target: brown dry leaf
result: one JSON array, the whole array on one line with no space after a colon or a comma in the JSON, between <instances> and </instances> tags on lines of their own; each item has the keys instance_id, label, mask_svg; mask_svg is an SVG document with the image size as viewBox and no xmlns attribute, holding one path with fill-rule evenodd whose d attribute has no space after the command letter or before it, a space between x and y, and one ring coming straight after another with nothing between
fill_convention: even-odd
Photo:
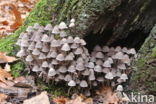
<instances>
[{"instance_id":1,"label":"brown dry leaf","mask_svg":"<svg viewBox=\"0 0 156 104\"><path fill-rule=\"evenodd\" d=\"M0 63L9 63L13 62L17 60L15 57L7 56L6 53L2 52L0 52Z\"/></svg>"},{"instance_id":2,"label":"brown dry leaf","mask_svg":"<svg viewBox=\"0 0 156 104\"><path fill-rule=\"evenodd\" d=\"M0 102L2 102L6 100L7 99L7 95L0 93Z\"/></svg>"},{"instance_id":3,"label":"brown dry leaf","mask_svg":"<svg viewBox=\"0 0 156 104\"><path fill-rule=\"evenodd\" d=\"M11 74L4 70L5 69L0 69L0 81L8 85L7 79L12 79L12 78Z\"/></svg>"},{"instance_id":4,"label":"brown dry leaf","mask_svg":"<svg viewBox=\"0 0 156 104\"><path fill-rule=\"evenodd\" d=\"M68 99L62 96L60 97L54 98L53 101L57 104L67 104L65 103L69 100Z\"/></svg>"},{"instance_id":5,"label":"brown dry leaf","mask_svg":"<svg viewBox=\"0 0 156 104\"><path fill-rule=\"evenodd\" d=\"M120 100L120 99L117 95L117 93L113 92L112 88L108 87L105 87L101 88L98 92L97 90L97 94L103 97L103 101L104 103L102 104L119 104Z\"/></svg>"}]
</instances>

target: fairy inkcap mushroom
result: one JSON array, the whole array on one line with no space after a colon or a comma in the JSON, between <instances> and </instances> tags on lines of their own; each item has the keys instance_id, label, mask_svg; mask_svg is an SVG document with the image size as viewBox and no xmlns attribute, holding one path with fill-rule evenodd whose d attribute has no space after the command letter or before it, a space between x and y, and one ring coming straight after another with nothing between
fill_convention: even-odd
<instances>
[{"instance_id":1,"label":"fairy inkcap mushroom","mask_svg":"<svg viewBox=\"0 0 156 104\"><path fill-rule=\"evenodd\" d=\"M79 55L83 53L83 49L81 48L77 48L74 53L77 55Z\"/></svg>"},{"instance_id":2,"label":"fairy inkcap mushroom","mask_svg":"<svg viewBox=\"0 0 156 104\"><path fill-rule=\"evenodd\" d=\"M41 53L40 54L38 58L42 60L47 58L45 54Z\"/></svg>"},{"instance_id":3,"label":"fairy inkcap mushroom","mask_svg":"<svg viewBox=\"0 0 156 104\"><path fill-rule=\"evenodd\" d=\"M39 55L40 53L40 51L39 50L35 48L34 50L33 48L32 54L35 55Z\"/></svg>"},{"instance_id":4,"label":"fairy inkcap mushroom","mask_svg":"<svg viewBox=\"0 0 156 104\"><path fill-rule=\"evenodd\" d=\"M48 72L48 76L51 77L56 75L56 72L54 68L50 68Z\"/></svg>"},{"instance_id":5,"label":"fairy inkcap mushroom","mask_svg":"<svg viewBox=\"0 0 156 104\"><path fill-rule=\"evenodd\" d=\"M103 59L104 58L104 54L101 52L97 52L95 56L96 58Z\"/></svg>"},{"instance_id":6,"label":"fairy inkcap mushroom","mask_svg":"<svg viewBox=\"0 0 156 104\"><path fill-rule=\"evenodd\" d=\"M74 80L71 80L68 82L68 86L72 87L76 86L76 84Z\"/></svg>"},{"instance_id":7,"label":"fairy inkcap mushroom","mask_svg":"<svg viewBox=\"0 0 156 104\"><path fill-rule=\"evenodd\" d=\"M44 30L48 31L52 31L53 28L51 24L47 24L44 29Z\"/></svg>"},{"instance_id":8,"label":"fairy inkcap mushroom","mask_svg":"<svg viewBox=\"0 0 156 104\"><path fill-rule=\"evenodd\" d=\"M67 74L64 79L65 81L70 82L68 81L72 80L72 78L70 74Z\"/></svg>"},{"instance_id":9,"label":"fairy inkcap mushroom","mask_svg":"<svg viewBox=\"0 0 156 104\"><path fill-rule=\"evenodd\" d=\"M74 40L74 42L78 44L81 43L81 42L79 37L75 37Z\"/></svg>"},{"instance_id":10,"label":"fairy inkcap mushroom","mask_svg":"<svg viewBox=\"0 0 156 104\"><path fill-rule=\"evenodd\" d=\"M64 45L62 44L68 43L66 38L62 38L60 42L60 44L61 44Z\"/></svg>"},{"instance_id":11,"label":"fairy inkcap mushroom","mask_svg":"<svg viewBox=\"0 0 156 104\"><path fill-rule=\"evenodd\" d=\"M107 79L112 80L114 77L112 73L113 72L110 72L106 74L105 77Z\"/></svg>"},{"instance_id":12,"label":"fairy inkcap mushroom","mask_svg":"<svg viewBox=\"0 0 156 104\"><path fill-rule=\"evenodd\" d=\"M122 92L123 90L123 86L122 85L118 85L116 89L118 91Z\"/></svg>"},{"instance_id":13,"label":"fairy inkcap mushroom","mask_svg":"<svg viewBox=\"0 0 156 104\"><path fill-rule=\"evenodd\" d=\"M70 51L70 46L66 43L62 46L61 50L67 52L65 51Z\"/></svg>"},{"instance_id":14,"label":"fairy inkcap mushroom","mask_svg":"<svg viewBox=\"0 0 156 104\"><path fill-rule=\"evenodd\" d=\"M70 35L67 39L68 44L69 43L73 43L74 41L73 37L71 36Z\"/></svg>"},{"instance_id":15,"label":"fairy inkcap mushroom","mask_svg":"<svg viewBox=\"0 0 156 104\"><path fill-rule=\"evenodd\" d=\"M44 68L47 68L49 65L47 61L44 61L42 64L43 69Z\"/></svg>"},{"instance_id":16,"label":"fairy inkcap mushroom","mask_svg":"<svg viewBox=\"0 0 156 104\"><path fill-rule=\"evenodd\" d=\"M98 45L96 45L93 50L98 52L103 50L101 48L99 45Z\"/></svg>"},{"instance_id":17,"label":"fairy inkcap mushroom","mask_svg":"<svg viewBox=\"0 0 156 104\"><path fill-rule=\"evenodd\" d=\"M109 50L110 50L108 46L103 46L103 47L102 51L105 52L109 52Z\"/></svg>"},{"instance_id":18,"label":"fairy inkcap mushroom","mask_svg":"<svg viewBox=\"0 0 156 104\"><path fill-rule=\"evenodd\" d=\"M57 47L61 46L60 43L60 41L58 40L54 40L52 41L50 46L53 47Z\"/></svg>"},{"instance_id":19,"label":"fairy inkcap mushroom","mask_svg":"<svg viewBox=\"0 0 156 104\"><path fill-rule=\"evenodd\" d=\"M68 28L65 22L61 22L58 27L60 28L58 29L67 29Z\"/></svg>"},{"instance_id":20,"label":"fairy inkcap mushroom","mask_svg":"<svg viewBox=\"0 0 156 104\"><path fill-rule=\"evenodd\" d=\"M44 42L50 42L50 39L48 35L47 34L43 34L41 41Z\"/></svg>"},{"instance_id":21,"label":"fairy inkcap mushroom","mask_svg":"<svg viewBox=\"0 0 156 104\"><path fill-rule=\"evenodd\" d=\"M120 64L116 67L123 70L126 70L126 68L125 64Z\"/></svg>"},{"instance_id":22,"label":"fairy inkcap mushroom","mask_svg":"<svg viewBox=\"0 0 156 104\"><path fill-rule=\"evenodd\" d=\"M111 66L111 65L110 61L106 60L103 64L103 67L110 68Z\"/></svg>"},{"instance_id":23,"label":"fairy inkcap mushroom","mask_svg":"<svg viewBox=\"0 0 156 104\"><path fill-rule=\"evenodd\" d=\"M67 68L64 66L60 66L58 70L60 71L58 72L65 73L67 72Z\"/></svg>"},{"instance_id":24,"label":"fairy inkcap mushroom","mask_svg":"<svg viewBox=\"0 0 156 104\"><path fill-rule=\"evenodd\" d=\"M65 59L63 54L58 54L56 58L58 61L64 61L64 59Z\"/></svg>"},{"instance_id":25,"label":"fairy inkcap mushroom","mask_svg":"<svg viewBox=\"0 0 156 104\"><path fill-rule=\"evenodd\" d=\"M67 33L65 31L61 31L60 33L60 37L63 38L67 36Z\"/></svg>"},{"instance_id":26,"label":"fairy inkcap mushroom","mask_svg":"<svg viewBox=\"0 0 156 104\"><path fill-rule=\"evenodd\" d=\"M28 62L32 62L33 61L33 57L30 55L28 55L25 60Z\"/></svg>"},{"instance_id":27,"label":"fairy inkcap mushroom","mask_svg":"<svg viewBox=\"0 0 156 104\"><path fill-rule=\"evenodd\" d=\"M70 65L68 68L68 72L71 72L72 73L76 71L76 69L74 65Z\"/></svg>"},{"instance_id":28,"label":"fairy inkcap mushroom","mask_svg":"<svg viewBox=\"0 0 156 104\"><path fill-rule=\"evenodd\" d=\"M102 69L100 65L96 65L94 68L94 71L97 72L102 72Z\"/></svg>"},{"instance_id":29,"label":"fairy inkcap mushroom","mask_svg":"<svg viewBox=\"0 0 156 104\"><path fill-rule=\"evenodd\" d=\"M38 41L35 46L35 48L37 48L41 49L42 47L42 42Z\"/></svg>"},{"instance_id":30,"label":"fairy inkcap mushroom","mask_svg":"<svg viewBox=\"0 0 156 104\"><path fill-rule=\"evenodd\" d=\"M123 73L122 75L121 73L120 79L125 80L129 79L128 78L127 74Z\"/></svg>"},{"instance_id":31,"label":"fairy inkcap mushroom","mask_svg":"<svg viewBox=\"0 0 156 104\"><path fill-rule=\"evenodd\" d=\"M52 31L53 34L59 34L60 32L58 25L54 26L54 27Z\"/></svg>"},{"instance_id":32,"label":"fairy inkcap mushroom","mask_svg":"<svg viewBox=\"0 0 156 104\"><path fill-rule=\"evenodd\" d=\"M75 27L75 23L73 22L69 24L69 26L70 28Z\"/></svg>"},{"instance_id":33,"label":"fairy inkcap mushroom","mask_svg":"<svg viewBox=\"0 0 156 104\"><path fill-rule=\"evenodd\" d=\"M84 87L82 88L87 87L88 87L88 85L86 81L84 80L83 79L80 83L80 87Z\"/></svg>"},{"instance_id":34,"label":"fairy inkcap mushroom","mask_svg":"<svg viewBox=\"0 0 156 104\"><path fill-rule=\"evenodd\" d=\"M79 71L83 71L85 68L83 63L79 63L76 65L76 69Z\"/></svg>"},{"instance_id":35,"label":"fairy inkcap mushroom","mask_svg":"<svg viewBox=\"0 0 156 104\"><path fill-rule=\"evenodd\" d=\"M70 21L71 23L75 23L75 19L73 17Z\"/></svg>"}]
</instances>

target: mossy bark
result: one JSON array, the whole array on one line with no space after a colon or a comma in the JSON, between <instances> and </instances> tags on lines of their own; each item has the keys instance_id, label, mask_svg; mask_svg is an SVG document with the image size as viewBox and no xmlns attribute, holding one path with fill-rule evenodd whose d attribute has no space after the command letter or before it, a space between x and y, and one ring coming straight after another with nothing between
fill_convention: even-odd
<instances>
[{"instance_id":1,"label":"mossy bark","mask_svg":"<svg viewBox=\"0 0 156 104\"><path fill-rule=\"evenodd\" d=\"M151 29L156 21L156 7L155 9L156 1L154 0L40 0L34 9L27 18L24 23L22 27L21 27L12 35L0 40L0 50L8 53L9 54L14 56L18 50L18 48L15 43L20 33L24 31L29 25L33 25L35 23L39 23L43 25L50 23L54 25L62 21L69 22L71 18L75 18L77 25L77 29L74 34L69 35L75 35L84 38L87 42L87 48L91 51L93 47L97 44L102 45L107 45L114 46L119 45L129 47L133 47L139 49L150 32ZM137 60L138 69L136 77L138 77L135 81L139 78L142 79L142 77L148 77L154 71L153 68L155 67L148 67L149 64L144 64L152 60L149 58L144 57ZM149 51L152 50L148 48L148 44L153 44L151 38L147 38L149 39L144 44L140 52ZM13 66L12 70L20 70L23 68L20 61ZM154 57L155 53L146 53L140 54L148 57ZM142 69L147 65L147 69L143 71ZM156 48L153 48L152 52L156 52ZM151 83L150 86L156 86ZM152 87L155 89L156 87Z\"/></svg>"}]
</instances>

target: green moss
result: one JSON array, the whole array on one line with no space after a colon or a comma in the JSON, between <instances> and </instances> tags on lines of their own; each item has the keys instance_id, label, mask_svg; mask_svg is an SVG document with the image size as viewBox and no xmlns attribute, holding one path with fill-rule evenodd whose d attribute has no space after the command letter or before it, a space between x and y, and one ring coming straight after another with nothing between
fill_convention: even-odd
<instances>
[{"instance_id":1,"label":"green moss","mask_svg":"<svg viewBox=\"0 0 156 104\"><path fill-rule=\"evenodd\" d=\"M16 64L11 65L11 72L14 77L19 77L24 68L24 66L25 66L23 62L19 61L15 63Z\"/></svg>"}]
</instances>

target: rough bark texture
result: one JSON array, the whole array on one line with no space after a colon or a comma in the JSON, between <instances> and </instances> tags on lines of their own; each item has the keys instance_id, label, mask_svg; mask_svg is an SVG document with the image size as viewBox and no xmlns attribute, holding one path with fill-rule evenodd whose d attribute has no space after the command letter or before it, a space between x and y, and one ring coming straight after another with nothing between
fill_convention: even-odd
<instances>
[{"instance_id":1,"label":"rough bark texture","mask_svg":"<svg viewBox=\"0 0 156 104\"><path fill-rule=\"evenodd\" d=\"M114 46L119 45L129 47L134 47L139 50L142 45L141 51L141 56L153 57L153 53L147 53L148 50L149 52L152 48L149 48L149 44L152 44L152 38L147 38L149 39L144 43L145 39L149 34L151 29L156 21L156 7L155 9L156 1L154 0L40 0L36 7L29 16L26 20L24 25L19 29L15 33L15 34L8 37L0 40L0 51L5 51L14 56L18 49L15 43L20 33L25 30L28 25L32 25L37 22L43 25L49 23L56 24L62 21L68 22L71 18L75 18L77 23L78 28L75 32L75 34L69 34L72 35L76 35L84 38L87 42L87 48L91 51L93 47L97 44L102 45L107 45ZM135 80L142 82L142 77L149 76L151 73L154 77L154 67L148 64L144 64L147 62L151 62L150 60L155 58L139 58L137 61L138 71L136 72L141 74L137 75L136 76ZM13 71L22 70L22 66L19 61L17 64L14 64ZM150 87L156 91L156 86L151 83ZM145 71L144 69L147 65L147 69ZM155 53L156 48L153 48ZM153 82L153 79L149 80ZM142 46L143 43L145 44Z\"/></svg>"}]
</instances>

